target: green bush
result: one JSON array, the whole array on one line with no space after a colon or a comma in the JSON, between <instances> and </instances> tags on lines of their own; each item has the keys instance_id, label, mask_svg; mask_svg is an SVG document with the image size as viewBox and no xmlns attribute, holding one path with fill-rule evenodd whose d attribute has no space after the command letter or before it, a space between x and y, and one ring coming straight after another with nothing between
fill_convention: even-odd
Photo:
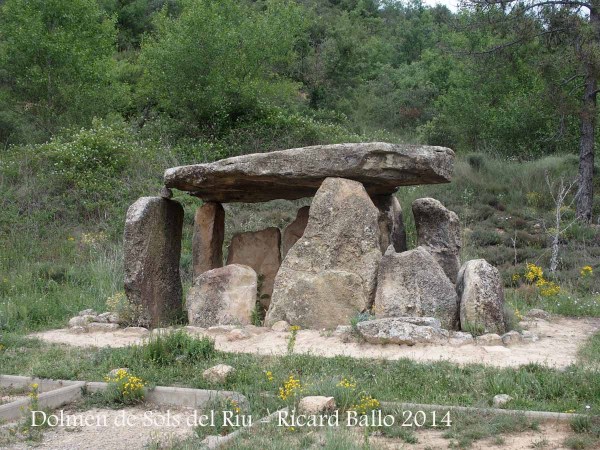
<instances>
[{"instance_id":1,"label":"green bush","mask_svg":"<svg viewBox=\"0 0 600 450\"><path fill-rule=\"evenodd\" d=\"M144 344L136 347L136 355L145 361L158 365L167 365L179 362L193 363L206 360L212 358L215 354L215 345L213 340L207 337L197 338L192 337L182 330L171 332L159 333L153 336Z\"/></svg>"}]
</instances>

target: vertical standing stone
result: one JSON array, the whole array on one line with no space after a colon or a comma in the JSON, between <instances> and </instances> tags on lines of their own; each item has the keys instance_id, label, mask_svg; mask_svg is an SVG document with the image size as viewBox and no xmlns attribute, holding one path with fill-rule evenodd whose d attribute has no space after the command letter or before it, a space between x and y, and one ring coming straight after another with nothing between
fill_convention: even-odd
<instances>
[{"instance_id":1,"label":"vertical standing stone","mask_svg":"<svg viewBox=\"0 0 600 450\"><path fill-rule=\"evenodd\" d=\"M180 315L182 308L182 287L179 270L184 209L178 202L157 197L142 197L129 207L127 213L124 234L125 291L129 300L137 309L139 323L146 326L157 326L170 323Z\"/></svg>"},{"instance_id":2,"label":"vertical standing stone","mask_svg":"<svg viewBox=\"0 0 600 450\"><path fill-rule=\"evenodd\" d=\"M457 275L460 268L459 253L462 245L459 220L457 214L449 210L440 202L432 198L422 198L414 201L412 207L418 238L418 245L425 246L440 265L450 280L456 284Z\"/></svg>"},{"instance_id":3,"label":"vertical standing stone","mask_svg":"<svg viewBox=\"0 0 600 450\"><path fill-rule=\"evenodd\" d=\"M279 229L275 227L271 227L260 231L240 233L233 236L231 243L228 250L227 265L234 264L246 265L254 269L259 277L260 290L259 297L261 305L266 309L269 307L270 301L273 291L274 280L281 263L281 255L280 251L281 239L281 233Z\"/></svg>"},{"instance_id":4,"label":"vertical standing stone","mask_svg":"<svg viewBox=\"0 0 600 450\"><path fill-rule=\"evenodd\" d=\"M309 206L304 206L298 210L295 220L292 222L284 229L282 239L282 256L284 259L289 250L303 235L309 218Z\"/></svg>"},{"instance_id":5,"label":"vertical standing stone","mask_svg":"<svg viewBox=\"0 0 600 450\"><path fill-rule=\"evenodd\" d=\"M385 253L391 244L396 252L403 252L407 250L406 237L401 205L396 195L388 195L372 196L373 203L379 210L379 216L378 220L380 229L380 246L382 253Z\"/></svg>"},{"instance_id":6,"label":"vertical standing stone","mask_svg":"<svg viewBox=\"0 0 600 450\"><path fill-rule=\"evenodd\" d=\"M277 275L271 304L265 320L267 326L281 320L307 328L334 328L338 325L349 323L352 317L370 307L374 299L378 264L381 259L379 236L378 211L361 183L341 178L327 178L322 184L314 198L310 209L309 220L303 236L288 252Z\"/></svg>"},{"instance_id":7,"label":"vertical standing stone","mask_svg":"<svg viewBox=\"0 0 600 450\"><path fill-rule=\"evenodd\" d=\"M225 212L221 204L216 202L208 202L197 209L194 219L194 227L192 245L193 274L194 278L207 271L223 266L223 251L222 251L224 235Z\"/></svg>"}]
</instances>

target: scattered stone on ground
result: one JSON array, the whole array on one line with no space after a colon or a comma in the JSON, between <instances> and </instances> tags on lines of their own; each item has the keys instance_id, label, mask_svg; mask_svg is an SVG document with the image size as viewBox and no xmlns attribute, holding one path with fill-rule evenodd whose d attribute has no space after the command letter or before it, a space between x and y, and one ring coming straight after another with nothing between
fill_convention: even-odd
<instances>
[{"instance_id":1,"label":"scattered stone on ground","mask_svg":"<svg viewBox=\"0 0 600 450\"><path fill-rule=\"evenodd\" d=\"M447 343L449 336L449 332L439 327L439 321L437 326L413 324L406 320L408 318L405 317L401 318L387 318L364 321L357 324L357 329L361 336L368 342L374 344L400 344L409 345L433 343Z\"/></svg>"},{"instance_id":2,"label":"scattered stone on ground","mask_svg":"<svg viewBox=\"0 0 600 450\"><path fill-rule=\"evenodd\" d=\"M192 258L193 274L194 278L207 271L223 266L223 246L225 227L225 211L220 203L212 202L207 202L197 209L194 218L194 222L192 242Z\"/></svg>"},{"instance_id":3,"label":"scattered stone on ground","mask_svg":"<svg viewBox=\"0 0 600 450\"><path fill-rule=\"evenodd\" d=\"M232 376L235 372L235 368L231 366L224 364L219 364L203 371L202 375L204 379L212 383L224 383L228 377Z\"/></svg>"},{"instance_id":4,"label":"scattered stone on ground","mask_svg":"<svg viewBox=\"0 0 600 450\"><path fill-rule=\"evenodd\" d=\"M317 415L335 411L336 406L335 397L319 396L306 396L301 399L298 405L298 410L299 414L310 415Z\"/></svg>"},{"instance_id":5,"label":"scattered stone on ground","mask_svg":"<svg viewBox=\"0 0 600 450\"><path fill-rule=\"evenodd\" d=\"M460 320L462 331L468 331L473 329L487 333L495 333L502 334L506 332L506 326L504 318L504 297L503 284L498 269L493 266L483 259L469 260L462 266L458 275L456 287L460 301Z\"/></svg>"},{"instance_id":6,"label":"scattered stone on ground","mask_svg":"<svg viewBox=\"0 0 600 450\"><path fill-rule=\"evenodd\" d=\"M523 337L521 344L508 347L502 346L501 339L492 346L473 343L457 346L432 344L408 346L372 344L355 340L346 343L334 333L326 334L320 331L303 329L298 331L294 349L294 353L328 357L341 356L394 360L405 358L423 362L445 360L459 364L478 363L498 367L518 366L533 363L559 368L563 368L576 363L578 349L594 334L600 331L600 318L572 318L558 317L551 322L539 321L531 323L531 329L526 332L542 338L534 342ZM207 336L215 340L216 348L221 351L237 353L251 353L265 355L286 355L289 333L279 333L265 329L264 333L253 334L251 338L240 341L227 341L227 334L236 326L225 326L206 328L190 326L182 328L197 337ZM34 333L31 336L47 342L83 347L119 347L143 343L150 335L141 336L125 332L121 329L113 332L73 335L68 328ZM164 333L176 328L164 329L153 330L153 333ZM254 327L247 326L243 328L250 331Z\"/></svg>"},{"instance_id":7,"label":"scattered stone on ground","mask_svg":"<svg viewBox=\"0 0 600 450\"><path fill-rule=\"evenodd\" d=\"M309 206L304 206L297 211L295 220L288 225L284 230L282 236L282 243L281 247L282 258L285 258L290 248L303 236L309 217Z\"/></svg>"},{"instance_id":8,"label":"scattered stone on ground","mask_svg":"<svg viewBox=\"0 0 600 450\"><path fill-rule=\"evenodd\" d=\"M425 247L421 246L409 251L398 253L390 246L383 257L379 267L375 305L375 314L377 318L388 317L408 316L421 317L434 317L440 321L443 328L450 329L458 329L458 301L455 289L450 281L445 275L441 267Z\"/></svg>"},{"instance_id":9,"label":"scattered stone on ground","mask_svg":"<svg viewBox=\"0 0 600 450\"><path fill-rule=\"evenodd\" d=\"M449 210L438 200L431 198L421 198L413 201L412 208L417 234L417 242L419 246L425 246L439 264L452 283L455 283L460 266L459 254L462 244L459 219L455 212Z\"/></svg>"},{"instance_id":10,"label":"scattered stone on ground","mask_svg":"<svg viewBox=\"0 0 600 450\"><path fill-rule=\"evenodd\" d=\"M499 395L495 395L493 399L493 403L494 407L498 408L506 404L512 400L514 399L510 395L504 394L497 394Z\"/></svg>"},{"instance_id":11,"label":"scattered stone on ground","mask_svg":"<svg viewBox=\"0 0 600 450\"><path fill-rule=\"evenodd\" d=\"M502 340L503 344L508 346L518 344L522 341L522 336L518 331L512 330L502 335Z\"/></svg>"},{"instance_id":12,"label":"scattered stone on ground","mask_svg":"<svg viewBox=\"0 0 600 450\"><path fill-rule=\"evenodd\" d=\"M259 278L259 300L264 309L268 309L273 291L274 282L281 263L281 233L279 229L275 227L270 227L260 231L239 233L234 235L231 240L228 251L227 264L236 264L245 265L253 268Z\"/></svg>"},{"instance_id":13,"label":"scattered stone on ground","mask_svg":"<svg viewBox=\"0 0 600 450\"><path fill-rule=\"evenodd\" d=\"M528 319L541 319L548 320L551 318L551 314L541 309L537 309L536 308L529 310L524 316Z\"/></svg>"},{"instance_id":14,"label":"scattered stone on ground","mask_svg":"<svg viewBox=\"0 0 600 450\"><path fill-rule=\"evenodd\" d=\"M229 332L226 338L230 341L242 340L247 339L251 337L251 334L247 331L243 329L234 329Z\"/></svg>"},{"instance_id":15,"label":"scattered stone on ground","mask_svg":"<svg viewBox=\"0 0 600 450\"><path fill-rule=\"evenodd\" d=\"M118 324L110 323L106 323L92 322L87 325L87 328L89 332L103 332L114 331L120 328Z\"/></svg>"},{"instance_id":16,"label":"scattered stone on ground","mask_svg":"<svg viewBox=\"0 0 600 450\"><path fill-rule=\"evenodd\" d=\"M290 324L313 329L334 329L337 325L349 323L351 318L371 306L375 293L377 270L381 254L379 247L378 211L360 183L339 178L326 178L316 194L310 208L309 220L304 234L288 252L275 279L275 287L265 322L270 325L279 320L285 320Z\"/></svg>"},{"instance_id":17,"label":"scattered stone on ground","mask_svg":"<svg viewBox=\"0 0 600 450\"><path fill-rule=\"evenodd\" d=\"M271 326L272 331L282 332L286 332L290 330L291 328L290 324L287 321L281 320L276 322Z\"/></svg>"},{"instance_id":18,"label":"scattered stone on ground","mask_svg":"<svg viewBox=\"0 0 600 450\"><path fill-rule=\"evenodd\" d=\"M429 146L370 142L314 146L238 156L210 163L184 166L167 169L164 175L164 183L168 187L190 192L206 201L233 202L262 202L278 199L296 199L313 196L325 179L333 177L350 179L363 183L370 195L392 194L400 186L420 184L432 184L449 182L453 170L454 152L447 148Z\"/></svg>"},{"instance_id":19,"label":"scattered stone on ground","mask_svg":"<svg viewBox=\"0 0 600 450\"><path fill-rule=\"evenodd\" d=\"M124 235L125 292L130 303L138 308L139 321L141 325L154 327L174 322L181 312L182 304L182 287L179 269L184 208L178 202L158 197L142 197L130 206L127 212Z\"/></svg>"},{"instance_id":20,"label":"scattered stone on ground","mask_svg":"<svg viewBox=\"0 0 600 450\"><path fill-rule=\"evenodd\" d=\"M539 336L536 334L528 330L523 330L521 333L522 341L532 342L536 342L539 340Z\"/></svg>"},{"instance_id":21,"label":"scattered stone on ground","mask_svg":"<svg viewBox=\"0 0 600 450\"><path fill-rule=\"evenodd\" d=\"M476 337L475 340L478 345L486 346L503 345L502 337L499 335L495 333L488 333Z\"/></svg>"},{"instance_id":22,"label":"scattered stone on ground","mask_svg":"<svg viewBox=\"0 0 600 450\"><path fill-rule=\"evenodd\" d=\"M186 302L189 324L196 326L206 327L222 325L246 325L251 323L251 316L256 304L257 278L256 272L250 267L237 264L233 264L205 272L196 278L193 285L188 292Z\"/></svg>"},{"instance_id":23,"label":"scattered stone on ground","mask_svg":"<svg viewBox=\"0 0 600 450\"><path fill-rule=\"evenodd\" d=\"M470 333L457 331L450 331L449 344L453 346L460 346L470 344L474 344L474 338Z\"/></svg>"}]
</instances>

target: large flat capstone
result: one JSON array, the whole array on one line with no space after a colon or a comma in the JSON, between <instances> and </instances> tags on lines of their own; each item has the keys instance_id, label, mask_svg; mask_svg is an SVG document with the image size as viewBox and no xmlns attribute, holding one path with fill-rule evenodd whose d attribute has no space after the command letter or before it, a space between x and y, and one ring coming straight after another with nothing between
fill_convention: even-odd
<instances>
[{"instance_id":1,"label":"large flat capstone","mask_svg":"<svg viewBox=\"0 0 600 450\"><path fill-rule=\"evenodd\" d=\"M323 145L264 153L252 154L229 158L211 163L184 166L167 169L164 176L164 182L167 187L186 191L207 201L230 202L262 202L278 199L295 199L313 196L325 178L336 177L357 181L363 184L369 195L392 194L399 186L410 185L446 183L450 181L453 169L454 151L443 147L372 142L362 143Z\"/></svg>"}]
</instances>

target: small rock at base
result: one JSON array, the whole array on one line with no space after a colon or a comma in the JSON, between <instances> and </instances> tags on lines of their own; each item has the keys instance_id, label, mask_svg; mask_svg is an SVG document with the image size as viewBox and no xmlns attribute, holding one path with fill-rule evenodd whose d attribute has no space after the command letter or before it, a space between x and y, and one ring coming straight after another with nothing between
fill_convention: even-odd
<instances>
[{"instance_id":1,"label":"small rock at base","mask_svg":"<svg viewBox=\"0 0 600 450\"><path fill-rule=\"evenodd\" d=\"M105 332L114 331L119 329L119 324L91 322L93 323L88 324L88 330L91 332Z\"/></svg>"},{"instance_id":2,"label":"small rock at base","mask_svg":"<svg viewBox=\"0 0 600 450\"><path fill-rule=\"evenodd\" d=\"M251 337L250 333L248 331L241 329L234 329L227 334L227 340L230 341L234 341L247 339Z\"/></svg>"},{"instance_id":3,"label":"small rock at base","mask_svg":"<svg viewBox=\"0 0 600 450\"><path fill-rule=\"evenodd\" d=\"M97 314L97 312L92 309L87 309L80 311L78 314L78 316L89 316L87 315L96 316Z\"/></svg>"},{"instance_id":4,"label":"small rock at base","mask_svg":"<svg viewBox=\"0 0 600 450\"><path fill-rule=\"evenodd\" d=\"M223 364L219 364L217 365L205 370L202 375L205 380L214 383L222 383L226 381L228 377L235 373L235 369L231 366Z\"/></svg>"},{"instance_id":5,"label":"small rock at base","mask_svg":"<svg viewBox=\"0 0 600 450\"><path fill-rule=\"evenodd\" d=\"M479 345L489 346L498 345L503 345L502 337L500 335L493 333L489 333L476 337L476 343Z\"/></svg>"},{"instance_id":6,"label":"small rock at base","mask_svg":"<svg viewBox=\"0 0 600 450\"><path fill-rule=\"evenodd\" d=\"M170 189L165 186L163 186L160 191L159 194L159 196L165 199L170 199L173 197L173 193L171 189Z\"/></svg>"},{"instance_id":7,"label":"small rock at base","mask_svg":"<svg viewBox=\"0 0 600 450\"><path fill-rule=\"evenodd\" d=\"M520 343L522 339L521 335L518 331L513 330L506 333L502 336L502 340L503 344L508 346Z\"/></svg>"},{"instance_id":8,"label":"small rock at base","mask_svg":"<svg viewBox=\"0 0 600 450\"><path fill-rule=\"evenodd\" d=\"M449 344L453 346L461 346L470 344L474 344L474 338L470 333L466 332L455 331L450 333Z\"/></svg>"},{"instance_id":9,"label":"small rock at base","mask_svg":"<svg viewBox=\"0 0 600 450\"><path fill-rule=\"evenodd\" d=\"M85 326L72 326L69 331L74 334L78 334L87 333L88 331L87 327Z\"/></svg>"},{"instance_id":10,"label":"small rock at base","mask_svg":"<svg viewBox=\"0 0 600 450\"><path fill-rule=\"evenodd\" d=\"M287 321L281 320L276 322L270 328L274 331L281 332L285 332L289 331L291 327L289 323Z\"/></svg>"},{"instance_id":11,"label":"small rock at base","mask_svg":"<svg viewBox=\"0 0 600 450\"><path fill-rule=\"evenodd\" d=\"M513 399L512 397L506 394L499 394L493 397L493 403L495 407L500 407L504 405Z\"/></svg>"},{"instance_id":12,"label":"small rock at base","mask_svg":"<svg viewBox=\"0 0 600 450\"><path fill-rule=\"evenodd\" d=\"M119 371L123 371L127 373L129 373L129 368L114 368L116 369L112 369L108 374L108 376L112 378L116 377Z\"/></svg>"},{"instance_id":13,"label":"small rock at base","mask_svg":"<svg viewBox=\"0 0 600 450\"><path fill-rule=\"evenodd\" d=\"M551 318L551 314L541 309L531 309L525 314L526 318L531 319L541 319L548 320Z\"/></svg>"},{"instance_id":14,"label":"small rock at base","mask_svg":"<svg viewBox=\"0 0 600 450\"><path fill-rule=\"evenodd\" d=\"M300 414L310 415L323 414L321 413L331 412L335 409L336 405L334 397L316 396L308 396L301 399L298 405L298 409Z\"/></svg>"},{"instance_id":15,"label":"small rock at base","mask_svg":"<svg viewBox=\"0 0 600 450\"><path fill-rule=\"evenodd\" d=\"M149 333L149 330L147 328L143 327L127 327L122 330L122 331L127 333L138 334L145 334Z\"/></svg>"},{"instance_id":16,"label":"small rock at base","mask_svg":"<svg viewBox=\"0 0 600 450\"><path fill-rule=\"evenodd\" d=\"M535 342L539 341L539 336L536 334L530 331L525 330L521 332L521 337L523 341L528 342Z\"/></svg>"},{"instance_id":17,"label":"small rock at base","mask_svg":"<svg viewBox=\"0 0 600 450\"><path fill-rule=\"evenodd\" d=\"M96 315L84 315L80 316L76 316L70 319L68 325L70 328L77 327L84 327L91 323L96 319Z\"/></svg>"}]
</instances>

